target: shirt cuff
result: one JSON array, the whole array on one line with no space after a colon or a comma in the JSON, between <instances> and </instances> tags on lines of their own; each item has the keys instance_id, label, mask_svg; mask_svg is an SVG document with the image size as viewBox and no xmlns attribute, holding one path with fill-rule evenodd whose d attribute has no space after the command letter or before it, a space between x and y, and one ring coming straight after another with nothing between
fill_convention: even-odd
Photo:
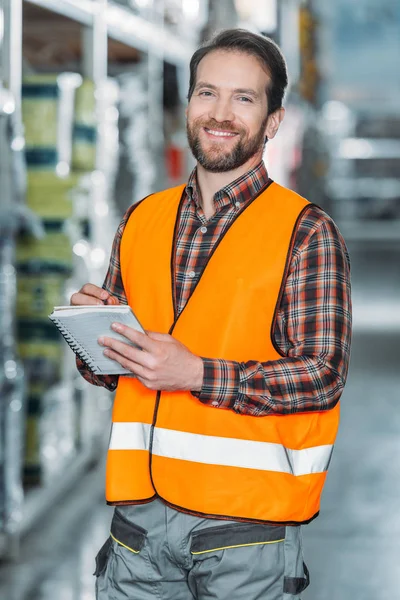
<instances>
[{"instance_id":1,"label":"shirt cuff","mask_svg":"<svg viewBox=\"0 0 400 600\"><path fill-rule=\"evenodd\" d=\"M93 385L104 387L112 392L116 390L118 383L119 379L119 375L106 375L102 376L93 374L92 372L86 363L77 357L76 358L76 365L78 370L83 378L89 383Z\"/></svg>"},{"instance_id":2,"label":"shirt cuff","mask_svg":"<svg viewBox=\"0 0 400 600\"><path fill-rule=\"evenodd\" d=\"M216 359L202 358L204 367L204 375L202 388L200 392L191 391L193 395L203 403L214 407L225 408L233 408L235 402L238 396L240 380L240 366L239 362Z\"/></svg>"}]
</instances>

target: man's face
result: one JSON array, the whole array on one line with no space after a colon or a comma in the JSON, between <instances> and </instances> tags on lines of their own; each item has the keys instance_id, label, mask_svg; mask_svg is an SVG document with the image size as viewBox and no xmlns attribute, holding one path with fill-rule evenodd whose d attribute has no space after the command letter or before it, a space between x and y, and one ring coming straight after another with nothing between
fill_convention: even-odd
<instances>
[{"instance_id":1,"label":"man's face","mask_svg":"<svg viewBox=\"0 0 400 600\"><path fill-rule=\"evenodd\" d=\"M271 138L277 132L271 130L271 119L267 117L268 109L266 90L270 78L259 62L254 56L236 52L214 51L203 58L198 67L195 87L187 109L187 132L190 148L195 158L205 170L217 173L225 172L237 169L256 156L261 161L266 136Z\"/></svg>"}]
</instances>

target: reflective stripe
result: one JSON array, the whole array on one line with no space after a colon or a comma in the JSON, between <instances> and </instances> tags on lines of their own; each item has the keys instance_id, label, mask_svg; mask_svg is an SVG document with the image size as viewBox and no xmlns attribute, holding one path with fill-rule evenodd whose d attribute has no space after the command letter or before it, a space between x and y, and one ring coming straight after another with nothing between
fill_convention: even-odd
<instances>
[{"instance_id":1,"label":"reflective stripe","mask_svg":"<svg viewBox=\"0 0 400 600\"><path fill-rule=\"evenodd\" d=\"M109 450L148 450L149 448L151 425L142 423L122 422L112 423L112 428L109 446Z\"/></svg>"},{"instance_id":2,"label":"reflective stripe","mask_svg":"<svg viewBox=\"0 0 400 600\"><path fill-rule=\"evenodd\" d=\"M155 427L154 432L152 451L154 455L194 462L269 471L274 471L292 474L297 476L325 472L328 468L334 445L324 445L298 450L288 449L279 444L222 437L202 435L160 428ZM135 423L113 423L110 445L110 450L148 450L151 426L147 424Z\"/></svg>"}]
</instances>

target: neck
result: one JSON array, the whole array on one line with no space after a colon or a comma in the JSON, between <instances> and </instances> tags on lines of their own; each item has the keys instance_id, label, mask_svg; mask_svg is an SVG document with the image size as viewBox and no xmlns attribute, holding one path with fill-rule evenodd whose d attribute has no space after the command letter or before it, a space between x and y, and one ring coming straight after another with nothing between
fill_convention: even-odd
<instances>
[{"instance_id":1,"label":"neck","mask_svg":"<svg viewBox=\"0 0 400 600\"><path fill-rule=\"evenodd\" d=\"M256 155L251 159L239 168L230 171L219 173L214 173L206 170L197 162L197 182L200 193L202 207L207 219L211 218L215 212L214 197L217 192L257 166L262 161L262 155Z\"/></svg>"}]
</instances>

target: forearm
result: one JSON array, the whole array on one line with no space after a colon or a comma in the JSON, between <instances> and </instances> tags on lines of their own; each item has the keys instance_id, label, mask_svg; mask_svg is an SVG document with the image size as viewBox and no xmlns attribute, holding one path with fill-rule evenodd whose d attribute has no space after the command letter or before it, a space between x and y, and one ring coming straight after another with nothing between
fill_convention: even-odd
<instances>
[{"instance_id":1,"label":"forearm","mask_svg":"<svg viewBox=\"0 0 400 600\"><path fill-rule=\"evenodd\" d=\"M329 410L334 407L341 395L344 385L344 379L338 372L319 357L302 357L295 358L286 357L278 360L263 363L255 361L240 362L205 359L205 377L202 390L199 394L194 394L202 403L216 407L230 409L242 415L263 416L271 414L284 415L300 412Z\"/></svg>"}]
</instances>

